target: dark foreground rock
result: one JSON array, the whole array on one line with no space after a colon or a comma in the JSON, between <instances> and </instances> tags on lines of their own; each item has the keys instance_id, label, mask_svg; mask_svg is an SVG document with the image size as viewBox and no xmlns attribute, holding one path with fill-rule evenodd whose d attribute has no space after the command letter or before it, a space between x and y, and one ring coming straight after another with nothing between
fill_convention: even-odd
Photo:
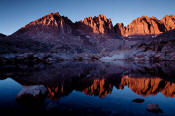
<instances>
[{"instance_id":1,"label":"dark foreground rock","mask_svg":"<svg viewBox=\"0 0 175 116\"><path fill-rule=\"evenodd\" d=\"M158 104L147 104L147 111L155 113L163 113L163 111L159 108Z\"/></svg>"},{"instance_id":2,"label":"dark foreground rock","mask_svg":"<svg viewBox=\"0 0 175 116\"><path fill-rule=\"evenodd\" d=\"M7 37L7 36L1 33L0 34L0 38L2 38Z\"/></svg>"},{"instance_id":3,"label":"dark foreground rock","mask_svg":"<svg viewBox=\"0 0 175 116\"><path fill-rule=\"evenodd\" d=\"M137 98L133 100L133 102L138 103L143 103L144 101L144 99L138 98Z\"/></svg>"},{"instance_id":4,"label":"dark foreground rock","mask_svg":"<svg viewBox=\"0 0 175 116\"><path fill-rule=\"evenodd\" d=\"M42 103L42 101L45 97L47 93L47 89L42 85L36 85L34 86L27 86L22 89L18 94L16 98L19 103L24 104L28 104L26 105L31 104L38 104Z\"/></svg>"}]
</instances>

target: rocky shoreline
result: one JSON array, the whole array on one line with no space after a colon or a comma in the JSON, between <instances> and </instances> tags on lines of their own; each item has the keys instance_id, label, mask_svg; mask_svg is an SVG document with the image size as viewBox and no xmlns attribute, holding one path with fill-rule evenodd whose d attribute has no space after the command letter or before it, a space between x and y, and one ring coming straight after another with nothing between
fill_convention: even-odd
<instances>
[{"instance_id":1,"label":"rocky shoreline","mask_svg":"<svg viewBox=\"0 0 175 116\"><path fill-rule=\"evenodd\" d=\"M39 63L51 63L63 61L97 61L97 60L100 61L105 62L122 60L125 61L143 62L154 62L171 61L175 61L174 57L169 59L165 57L160 59L161 53L157 54L156 55L156 56L151 55L149 56L144 56L145 53L141 54L135 54L133 58L132 54L130 56L126 56L129 57L126 59L124 58L125 56L120 56L124 54L124 52L120 53L122 54L116 54L110 57L110 56L103 57L99 55L100 56L98 56L94 54L89 55L85 54L80 54L72 56L68 56L62 55L62 56L58 54L52 54L46 53L48 54L40 53L36 54L32 53L16 54L14 54L0 55L0 64L9 64L22 63L20 64L27 63L34 63L32 64ZM149 52L149 54L153 53L154 52ZM129 52L128 50L127 52Z\"/></svg>"}]
</instances>

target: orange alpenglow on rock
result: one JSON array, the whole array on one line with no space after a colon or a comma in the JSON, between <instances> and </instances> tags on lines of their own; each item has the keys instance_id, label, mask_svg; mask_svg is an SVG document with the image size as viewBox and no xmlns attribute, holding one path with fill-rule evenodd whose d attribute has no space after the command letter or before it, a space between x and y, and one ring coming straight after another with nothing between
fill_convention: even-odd
<instances>
[{"instance_id":1,"label":"orange alpenglow on rock","mask_svg":"<svg viewBox=\"0 0 175 116\"><path fill-rule=\"evenodd\" d=\"M11 35L14 37L27 38L56 38L60 35L65 33L68 34L72 33L72 27L71 27L73 23L71 23L73 22L66 17L60 15L57 11L56 13L51 13L28 24L13 34Z\"/></svg>"},{"instance_id":2,"label":"orange alpenglow on rock","mask_svg":"<svg viewBox=\"0 0 175 116\"><path fill-rule=\"evenodd\" d=\"M162 24L161 23L156 17L151 17L143 16L141 17L140 17L132 21L128 26L124 27L124 25L122 24L116 24L115 27L116 30L114 30L123 36L128 36L143 35L155 35L160 34L165 31L164 25Z\"/></svg>"},{"instance_id":3,"label":"orange alpenglow on rock","mask_svg":"<svg viewBox=\"0 0 175 116\"><path fill-rule=\"evenodd\" d=\"M175 15L167 15L161 19L161 21L165 26L166 30L169 31L175 29Z\"/></svg>"},{"instance_id":4,"label":"orange alpenglow on rock","mask_svg":"<svg viewBox=\"0 0 175 116\"><path fill-rule=\"evenodd\" d=\"M159 20L155 17L151 17L145 16L139 17L132 21L128 26L124 26L123 23L117 23L114 27L116 33L122 36L126 36L124 37L130 36L147 35L157 35L162 33L168 31L175 29L175 15L167 15L164 17L160 20Z\"/></svg>"},{"instance_id":5,"label":"orange alpenglow on rock","mask_svg":"<svg viewBox=\"0 0 175 116\"><path fill-rule=\"evenodd\" d=\"M46 38L46 40L49 38L57 38L64 34L67 35L74 35L79 36L86 35L90 35L89 38L94 38L93 34L94 35L109 35L105 38L109 38L109 36L113 36L117 39L116 35L119 35L125 37L129 36L133 36L137 37L138 36L153 35L157 35L162 33L168 31L175 29L175 15L167 15L160 20L159 20L155 17L151 17L145 16L139 17L132 21L128 26L124 26L124 24L122 23L117 23L114 27L110 18L109 19L102 14L98 16L91 17L85 18L81 21L74 23L69 19L67 17L61 16L58 12L56 13L51 13L39 19L28 24L10 36L14 38Z\"/></svg>"},{"instance_id":6,"label":"orange alpenglow on rock","mask_svg":"<svg viewBox=\"0 0 175 116\"><path fill-rule=\"evenodd\" d=\"M94 16L93 18L91 17L86 18L82 21L81 22L86 25L92 28L93 33L102 34L113 33L114 31L113 26L111 20L112 19L108 19L102 14L101 13L98 17Z\"/></svg>"}]
</instances>

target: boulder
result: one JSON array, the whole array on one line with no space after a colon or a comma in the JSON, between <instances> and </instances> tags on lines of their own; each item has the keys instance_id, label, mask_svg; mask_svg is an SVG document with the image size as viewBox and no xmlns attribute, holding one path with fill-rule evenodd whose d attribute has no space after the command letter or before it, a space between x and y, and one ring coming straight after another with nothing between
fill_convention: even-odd
<instances>
[{"instance_id":1,"label":"boulder","mask_svg":"<svg viewBox=\"0 0 175 116\"><path fill-rule=\"evenodd\" d=\"M159 108L158 104L147 104L147 109L146 107L147 111L155 113L162 113L162 110Z\"/></svg>"},{"instance_id":2,"label":"boulder","mask_svg":"<svg viewBox=\"0 0 175 116\"><path fill-rule=\"evenodd\" d=\"M25 86L18 94L16 98L19 103L24 104L34 104L41 103L45 97L47 93L47 89L42 85L36 85L32 86Z\"/></svg>"},{"instance_id":3,"label":"boulder","mask_svg":"<svg viewBox=\"0 0 175 116\"><path fill-rule=\"evenodd\" d=\"M144 101L144 99L138 98L137 98L133 100L133 102L138 103L143 103Z\"/></svg>"},{"instance_id":4,"label":"boulder","mask_svg":"<svg viewBox=\"0 0 175 116\"><path fill-rule=\"evenodd\" d=\"M8 36L1 33L0 34L0 38L3 38Z\"/></svg>"}]
</instances>

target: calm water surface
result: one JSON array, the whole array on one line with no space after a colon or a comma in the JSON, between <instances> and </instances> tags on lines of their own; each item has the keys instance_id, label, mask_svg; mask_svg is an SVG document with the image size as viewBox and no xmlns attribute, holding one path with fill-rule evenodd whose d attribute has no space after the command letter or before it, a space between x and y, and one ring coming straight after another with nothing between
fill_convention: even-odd
<instances>
[{"instance_id":1,"label":"calm water surface","mask_svg":"<svg viewBox=\"0 0 175 116\"><path fill-rule=\"evenodd\" d=\"M0 112L7 114L17 114L21 115L28 114L36 114L59 115L66 116L70 115L83 116L91 116L95 115L102 116L158 116L173 116L175 113L175 62L149 63L136 63L117 61L119 62L111 62L107 63L97 62L61 62L53 64L21 65L17 64L9 65L2 65L0 68ZM41 95L36 98L29 96L24 96L23 98L17 99L19 97L19 93L28 87L37 86L42 85L47 90L46 95ZM146 109L148 104L157 104L162 112L150 112ZM142 102L134 102L135 99L142 99Z\"/></svg>"}]
</instances>

